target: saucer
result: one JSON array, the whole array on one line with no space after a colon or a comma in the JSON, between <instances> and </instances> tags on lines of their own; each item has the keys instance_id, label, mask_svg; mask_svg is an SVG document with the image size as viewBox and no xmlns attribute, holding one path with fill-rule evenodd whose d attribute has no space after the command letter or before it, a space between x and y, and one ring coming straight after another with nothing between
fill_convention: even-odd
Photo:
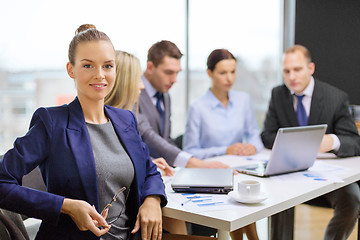
<instances>
[{"instance_id":1,"label":"saucer","mask_svg":"<svg viewBox=\"0 0 360 240\"><path fill-rule=\"evenodd\" d=\"M243 203L258 203L263 201L267 199L268 198L268 194L264 192L260 192L256 197L242 197L237 193L239 192L232 191L227 194L234 200Z\"/></svg>"}]
</instances>

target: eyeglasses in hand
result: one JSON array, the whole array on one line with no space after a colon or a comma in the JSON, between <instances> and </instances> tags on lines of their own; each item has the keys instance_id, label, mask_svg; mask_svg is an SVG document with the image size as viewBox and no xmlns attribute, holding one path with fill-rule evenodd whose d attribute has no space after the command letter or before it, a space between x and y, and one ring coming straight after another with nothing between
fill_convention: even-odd
<instances>
[{"instance_id":1,"label":"eyeglasses in hand","mask_svg":"<svg viewBox=\"0 0 360 240\"><path fill-rule=\"evenodd\" d=\"M126 187L122 187L113 197L111 201L105 206L101 212L101 215L104 216L105 211L111 207L113 202L117 201L117 199L122 192L126 190ZM122 209L118 216L114 219L108 222L106 222L110 225L116 221L120 216L122 212ZM126 203L126 200L125 201Z\"/></svg>"}]
</instances>

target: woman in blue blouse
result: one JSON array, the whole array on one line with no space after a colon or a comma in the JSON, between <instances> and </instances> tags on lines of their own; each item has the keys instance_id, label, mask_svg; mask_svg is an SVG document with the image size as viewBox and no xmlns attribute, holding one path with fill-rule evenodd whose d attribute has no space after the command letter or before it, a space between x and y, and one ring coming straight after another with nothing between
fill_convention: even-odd
<instances>
[{"instance_id":1,"label":"woman in blue blouse","mask_svg":"<svg viewBox=\"0 0 360 240\"><path fill-rule=\"evenodd\" d=\"M184 150L201 159L227 154L238 155L252 155L259 151L263 148L259 130L249 95L247 93L230 90L235 80L236 66L236 61L233 55L227 49L216 49L209 55L207 63L208 68L207 72L212 81L212 85L205 95L194 102L189 109L184 140Z\"/></svg>"},{"instance_id":2,"label":"woman in blue blouse","mask_svg":"<svg viewBox=\"0 0 360 240\"><path fill-rule=\"evenodd\" d=\"M207 62L207 72L212 81L212 85L205 95L194 102L190 107L183 141L184 151L188 152L201 159L227 154L236 155L252 155L261 150L263 146L260 136L260 133L250 99L249 95L244 92L239 92L230 90L235 80L236 66L236 60L232 54L226 49L215 49L209 56ZM231 233L232 239L242 239L242 233L245 232L249 240L254 240L258 239L255 224L251 224L245 227Z\"/></svg>"}]
</instances>

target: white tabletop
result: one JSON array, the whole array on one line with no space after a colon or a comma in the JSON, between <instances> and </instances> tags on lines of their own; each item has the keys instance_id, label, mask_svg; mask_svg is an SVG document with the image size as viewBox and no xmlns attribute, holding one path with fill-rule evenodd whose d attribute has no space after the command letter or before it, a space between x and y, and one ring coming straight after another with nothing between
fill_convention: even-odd
<instances>
[{"instance_id":1,"label":"white tabletop","mask_svg":"<svg viewBox=\"0 0 360 240\"><path fill-rule=\"evenodd\" d=\"M360 180L360 157L353 157L340 159L336 158L329 159L327 158L317 160L315 165L323 166L327 165L334 168L333 173L326 172L337 177L344 182L332 181L300 180L293 175L283 175L275 177L263 178L240 174L234 176L234 189L237 189L237 185L238 181L246 179L253 179L261 182L262 191L268 194L268 199L260 203L254 204L244 204L233 201L234 207L230 209L218 210L203 212L193 212L188 210L175 201L170 197L168 197L169 204L163 210L163 215L169 217L216 228L221 231L230 232L259 220L267 217L312 199L356 181ZM237 166L252 163L267 156L269 152L265 151L249 160L243 157L233 156L226 156L218 157L208 160L219 160L231 166ZM172 192L170 185L170 179L165 181L168 193Z\"/></svg>"}]
</instances>

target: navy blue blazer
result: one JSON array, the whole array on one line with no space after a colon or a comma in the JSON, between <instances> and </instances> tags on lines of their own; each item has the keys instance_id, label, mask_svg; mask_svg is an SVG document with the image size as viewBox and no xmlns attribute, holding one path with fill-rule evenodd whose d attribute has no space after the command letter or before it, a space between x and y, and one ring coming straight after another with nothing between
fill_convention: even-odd
<instances>
[{"instance_id":1,"label":"navy blue blazer","mask_svg":"<svg viewBox=\"0 0 360 240\"><path fill-rule=\"evenodd\" d=\"M6 209L43 220L36 239L87 239L99 239L89 231L80 231L68 215L60 213L64 198L78 199L85 200L99 211L99 203L95 163L90 140L80 103L77 98L72 103L58 107L40 108L33 115L28 133L24 136L15 140L14 147L7 152L0 161L0 208ZM112 121L115 131L133 163L135 174L126 206L126 210L130 219L129 226L134 226L139 206L148 195L158 195L161 199L161 206L165 206L167 201L164 190L164 186L159 172L149 156L148 150L138 134L136 120L133 114L129 111L122 110L105 105L105 113ZM47 187L47 192L43 192L21 186L22 177L38 166L40 167L43 179Z\"/></svg>"}]
</instances>

